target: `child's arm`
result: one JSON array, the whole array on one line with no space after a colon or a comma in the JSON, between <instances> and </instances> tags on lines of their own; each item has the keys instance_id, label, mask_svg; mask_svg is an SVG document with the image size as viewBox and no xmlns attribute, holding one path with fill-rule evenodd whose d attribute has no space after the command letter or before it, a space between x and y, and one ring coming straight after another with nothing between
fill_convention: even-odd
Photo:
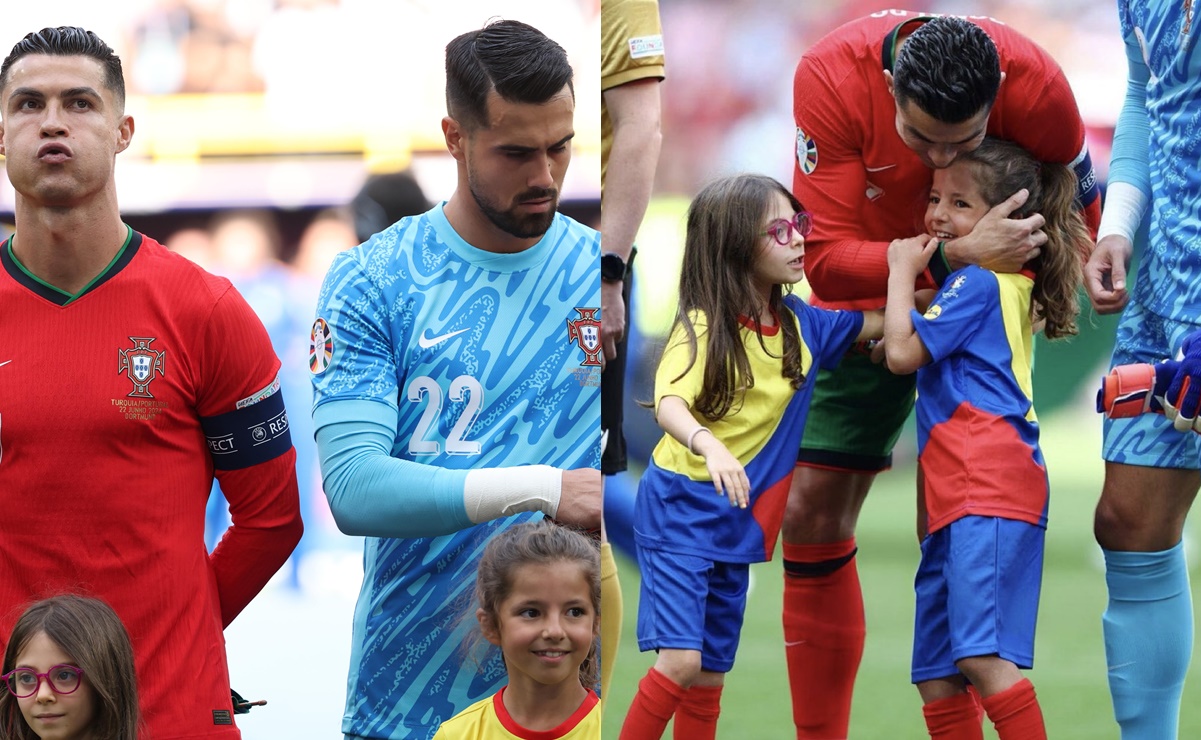
<instances>
[{"instance_id":1,"label":"child's arm","mask_svg":"<svg viewBox=\"0 0 1201 740\"><path fill-rule=\"evenodd\" d=\"M656 419L662 429L692 452L703 457L717 493L727 495L731 504L745 509L748 505L750 484L742 464L732 455L721 441L706 427L696 420L685 401L677 396L665 395L659 402Z\"/></svg>"},{"instance_id":2,"label":"child's arm","mask_svg":"<svg viewBox=\"0 0 1201 740\"><path fill-rule=\"evenodd\" d=\"M937 248L937 241L926 235L903 240L894 240L888 249L889 271L888 291L884 323L884 342L888 368L892 373L900 375L912 373L931 361L931 355L914 329L911 313L915 308L915 279L924 271L931 256Z\"/></svg>"},{"instance_id":3,"label":"child's arm","mask_svg":"<svg viewBox=\"0 0 1201 740\"><path fill-rule=\"evenodd\" d=\"M869 340L877 340L882 338L884 329L884 317L885 315L883 310L868 310L863 312L863 324L861 329L855 340L857 342Z\"/></svg>"}]
</instances>

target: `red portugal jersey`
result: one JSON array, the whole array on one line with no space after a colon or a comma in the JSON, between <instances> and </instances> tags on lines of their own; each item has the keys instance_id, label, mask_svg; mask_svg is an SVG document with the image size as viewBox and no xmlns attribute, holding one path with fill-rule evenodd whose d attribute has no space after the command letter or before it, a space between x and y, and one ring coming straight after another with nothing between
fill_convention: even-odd
<instances>
[{"instance_id":1,"label":"red portugal jersey","mask_svg":"<svg viewBox=\"0 0 1201 740\"><path fill-rule=\"evenodd\" d=\"M132 636L147 736L157 740L209 737L236 738L222 631L286 559L301 534L294 457L276 377L280 367L261 322L227 280L209 274L133 230L113 264L77 296L69 296L30 275L12 253L12 239L0 246L0 503L0 640L6 640L24 607L32 601L66 591L99 597L115 608ZM211 557L204 546L204 513L216 467L230 505L233 525Z\"/></svg>"},{"instance_id":2,"label":"red portugal jersey","mask_svg":"<svg viewBox=\"0 0 1201 740\"><path fill-rule=\"evenodd\" d=\"M794 117L797 128L794 194L814 216L814 231L806 240L806 268L817 306L874 310L884 306L887 289L887 246L891 240L923 233L922 219L933 172L904 144L896 130L896 105L885 80L884 69L892 70L894 38L904 25L930 17L900 10L884 10L843 25L820 40L801 59L794 78ZM996 45L1004 78L988 121L987 134L1016 142L1041 161L1071 165L1078 177L1086 219L1094 233L1099 222L1100 202L1085 139L1085 128L1067 80L1057 62L1041 47L1000 21L985 17L967 18L985 30ZM936 287L928 274L917 287Z\"/></svg>"}]
</instances>

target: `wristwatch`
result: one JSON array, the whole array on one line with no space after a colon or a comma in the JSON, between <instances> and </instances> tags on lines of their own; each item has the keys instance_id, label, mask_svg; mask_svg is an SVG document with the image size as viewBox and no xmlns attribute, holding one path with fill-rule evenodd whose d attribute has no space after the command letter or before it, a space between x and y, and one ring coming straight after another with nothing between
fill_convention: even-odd
<instances>
[{"instance_id":1,"label":"wristwatch","mask_svg":"<svg viewBox=\"0 0 1201 740\"><path fill-rule=\"evenodd\" d=\"M601 277L603 282L615 282L624 281L626 274L626 261L617 253L608 252L601 255Z\"/></svg>"}]
</instances>

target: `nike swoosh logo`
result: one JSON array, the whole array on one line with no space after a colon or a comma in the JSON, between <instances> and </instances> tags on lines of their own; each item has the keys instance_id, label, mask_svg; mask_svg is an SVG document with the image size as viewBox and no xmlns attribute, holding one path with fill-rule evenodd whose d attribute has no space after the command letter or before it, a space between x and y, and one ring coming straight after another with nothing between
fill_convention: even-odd
<instances>
[{"instance_id":1,"label":"nike swoosh logo","mask_svg":"<svg viewBox=\"0 0 1201 740\"><path fill-rule=\"evenodd\" d=\"M1110 672L1134 665L1138 662L1136 661L1130 661L1128 662L1106 667L1109 672Z\"/></svg>"},{"instance_id":2,"label":"nike swoosh logo","mask_svg":"<svg viewBox=\"0 0 1201 740\"><path fill-rule=\"evenodd\" d=\"M791 647L802 645L808 642L807 640L800 640L796 641L785 641L784 644L786 648Z\"/></svg>"},{"instance_id":3,"label":"nike swoosh logo","mask_svg":"<svg viewBox=\"0 0 1201 740\"><path fill-rule=\"evenodd\" d=\"M460 330L433 337L427 336L428 328L418 339L418 344L420 348L425 349L432 347L442 342L470 330L466 328Z\"/></svg>"},{"instance_id":4,"label":"nike swoosh logo","mask_svg":"<svg viewBox=\"0 0 1201 740\"><path fill-rule=\"evenodd\" d=\"M9 361L0 362L0 367L2 367L12 362L12 360L7 360Z\"/></svg>"},{"instance_id":5,"label":"nike swoosh logo","mask_svg":"<svg viewBox=\"0 0 1201 740\"><path fill-rule=\"evenodd\" d=\"M897 165L893 164L880 167L869 167L865 168L867 172L871 173L874 172L878 172L890 169L895 167Z\"/></svg>"}]
</instances>

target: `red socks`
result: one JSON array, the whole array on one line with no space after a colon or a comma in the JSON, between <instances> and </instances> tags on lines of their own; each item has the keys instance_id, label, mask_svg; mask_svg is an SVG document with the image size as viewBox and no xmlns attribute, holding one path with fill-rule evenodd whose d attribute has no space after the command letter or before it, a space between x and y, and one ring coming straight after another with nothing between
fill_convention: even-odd
<instances>
[{"instance_id":1,"label":"red socks","mask_svg":"<svg viewBox=\"0 0 1201 740\"><path fill-rule=\"evenodd\" d=\"M683 740L715 740L717 722L720 712L720 699L723 686L694 686L685 690L652 667L642 680L621 729L619 740L656 740L661 737L669 720L675 715L673 737Z\"/></svg>"},{"instance_id":2,"label":"red socks","mask_svg":"<svg viewBox=\"0 0 1201 740\"><path fill-rule=\"evenodd\" d=\"M972 693L964 693L931 702L922 707L930 739L935 740L982 740L980 705L992 721L1000 740L1046 740L1047 736L1043 719L1033 686L1028 679L1024 679L1008 689L980 700Z\"/></svg>"},{"instance_id":3,"label":"red socks","mask_svg":"<svg viewBox=\"0 0 1201 740\"><path fill-rule=\"evenodd\" d=\"M967 692L925 704L922 709L929 735L932 740L983 740L982 726L979 706L973 696Z\"/></svg>"},{"instance_id":4,"label":"red socks","mask_svg":"<svg viewBox=\"0 0 1201 740\"><path fill-rule=\"evenodd\" d=\"M640 682L639 687L622 726L618 740L656 740L662 736L667 724L685 696L685 690L652 667Z\"/></svg>"},{"instance_id":5,"label":"red socks","mask_svg":"<svg viewBox=\"0 0 1201 740\"><path fill-rule=\"evenodd\" d=\"M975 686L969 683L966 687L967 692L971 697L976 707L977 719L978 723L982 722L985 715L984 709L982 703L982 699L978 690Z\"/></svg>"},{"instance_id":6,"label":"red socks","mask_svg":"<svg viewBox=\"0 0 1201 740\"><path fill-rule=\"evenodd\" d=\"M1044 721L1032 683L1026 678L1005 690L981 700L986 713L994 725L1000 740L1046 740L1047 736Z\"/></svg>"},{"instance_id":7,"label":"red socks","mask_svg":"<svg viewBox=\"0 0 1201 740\"><path fill-rule=\"evenodd\" d=\"M794 718L798 740L847 738L854 682L862 655L866 629L862 594L854 558L855 539L835 543L814 545L783 544L785 575L783 626Z\"/></svg>"},{"instance_id":8,"label":"red socks","mask_svg":"<svg viewBox=\"0 0 1201 740\"><path fill-rule=\"evenodd\" d=\"M723 686L692 686L686 692L676 711L673 729L673 738L681 740L715 740L717 723L720 712L720 699Z\"/></svg>"}]
</instances>

